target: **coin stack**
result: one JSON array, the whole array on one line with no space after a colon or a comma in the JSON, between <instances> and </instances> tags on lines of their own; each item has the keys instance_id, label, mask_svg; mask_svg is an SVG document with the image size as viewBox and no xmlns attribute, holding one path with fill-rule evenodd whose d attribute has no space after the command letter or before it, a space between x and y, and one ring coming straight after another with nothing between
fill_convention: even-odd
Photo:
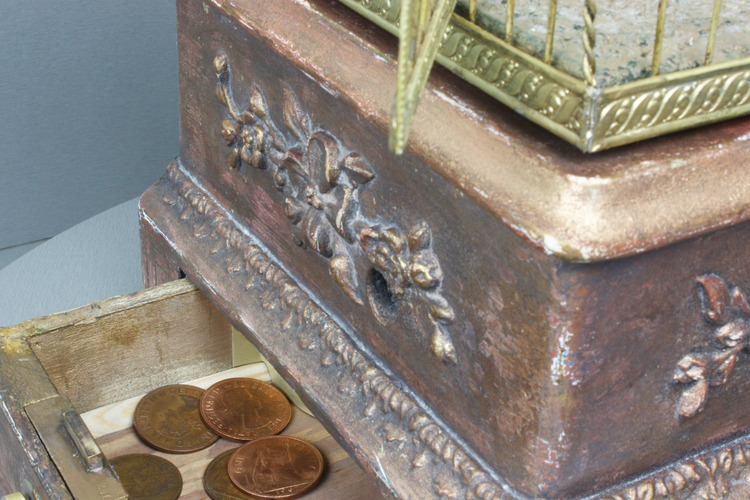
<instances>
[{"instance_id":1,"label":"coin stack","mask_svg":"<svg viewBox=\"0 0 750 500\"><path fill-rule=\"evenodd\" d=\"M215 443L220 437L246 443L215 458L205 471L203 483L207 494L215 500L244 498L287 499L298 497L313 488L320 479L324 465L322 455L315 446L294 437L276 435L287 426L291 418L291 406L283 393L272 385L252 378L230 378L216 383L205 390L189 385L169 385L152 391L142 398L135 410L134 425L137 435L149 446L167 453L189 453L203 449ZM111 462L130 498L173 500L179 497L182 487L182 479L176 467L167 460L151 455L136 454L115 458Z\"/></svg>"}]
</instances>

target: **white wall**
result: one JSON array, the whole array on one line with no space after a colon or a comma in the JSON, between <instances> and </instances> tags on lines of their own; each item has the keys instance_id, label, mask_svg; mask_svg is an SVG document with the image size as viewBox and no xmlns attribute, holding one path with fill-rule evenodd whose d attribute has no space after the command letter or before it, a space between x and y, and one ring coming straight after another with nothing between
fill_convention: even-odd
<instances>
[{"instance_id":1,"label":"white wall","mask_svg":"<svg viewBox=\"0 0 750 500\"><path fill-rule=\"evenodd\" d=\"M0 0L0 268L38 241L49 238L85 219L140 194L163 173L168 163L178 152L178 108L175 9L173 0L35 0L22 1Z\"/></svg>"}]
</instances>

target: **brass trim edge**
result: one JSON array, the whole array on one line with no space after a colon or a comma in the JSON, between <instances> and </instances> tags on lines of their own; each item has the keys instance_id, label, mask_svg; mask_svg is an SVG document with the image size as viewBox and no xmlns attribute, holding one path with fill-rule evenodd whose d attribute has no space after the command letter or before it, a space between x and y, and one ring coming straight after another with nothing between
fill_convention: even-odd
<instances>
[{"instance_id":1,"label":"brass trim edge","mask_svg":"<svg viewBox=\"0 0 750 500\"><path fill-rule=\"evenodd\" d=\"M437 54L436 61L494 98L566 141L586 152L594 152L750 113L750 57L646 78L632 82L603 88L594 87L522 51L454 13ZM348 7L397 37L400 0L338 0Z\"/></svg>"},{"instance_id":2,"label":"brass trim edge","mask_svg":"<svg viewBox=\"0 0 750 500\"><path fill-rule=\"evenodd\" d=\"M593 152L620 145L750 113L750 58L744 58L728 64L719 64L650 78L602 90L597 121L593 129L595 140Z\"/></svg>"},{"instance_id":3,"label":"brass trim edge","mask_svg":"<svg viewBox=\"0 0 750 500\"><path fill-rule=\"evenodd\" d=\"M437 62L527 118L580 148L584 148L585 130L584 102L586 86L582 82L552 67L487 33L478 36L477 28L467 21L454 14L447 29L436 57Z\"/></svg>"}]
</instances>

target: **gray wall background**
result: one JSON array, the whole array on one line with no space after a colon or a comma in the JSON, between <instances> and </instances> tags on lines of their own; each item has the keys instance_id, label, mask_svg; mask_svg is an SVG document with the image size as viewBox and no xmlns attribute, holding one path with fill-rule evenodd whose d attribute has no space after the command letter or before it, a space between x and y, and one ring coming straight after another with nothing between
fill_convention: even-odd
<instances>
[{"instance_id":1,"label":"gray wall background","mask_svg":"<svg viewBox=\"0 0 750 500\"><path fill-rule=\"evenodd\" d=\"M138 195L161 176L170 160L178 153L178 112L175 8L173 0L35 0L24 2L0 0L0 269L34 246L85 219Z\"/></svg>"}]
</instances>

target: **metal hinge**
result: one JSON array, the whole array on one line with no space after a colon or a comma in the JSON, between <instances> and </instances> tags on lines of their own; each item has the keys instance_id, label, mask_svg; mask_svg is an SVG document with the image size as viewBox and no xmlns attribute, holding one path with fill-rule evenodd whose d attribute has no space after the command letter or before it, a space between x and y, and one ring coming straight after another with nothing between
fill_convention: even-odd
<instances>
[{"instance_id":1,"label":"metal hinge","mask_svg":"<svg viewBox=\"0 0 750 500\"><path fill-rule=\"evenodd\" d=\"M69 401L60 395L27 405L25 410L46 449L74 499L88 500L100 498L110 500L126 500L128 496L95 440L78 413Z\"/></svg>"}]
</instances>

